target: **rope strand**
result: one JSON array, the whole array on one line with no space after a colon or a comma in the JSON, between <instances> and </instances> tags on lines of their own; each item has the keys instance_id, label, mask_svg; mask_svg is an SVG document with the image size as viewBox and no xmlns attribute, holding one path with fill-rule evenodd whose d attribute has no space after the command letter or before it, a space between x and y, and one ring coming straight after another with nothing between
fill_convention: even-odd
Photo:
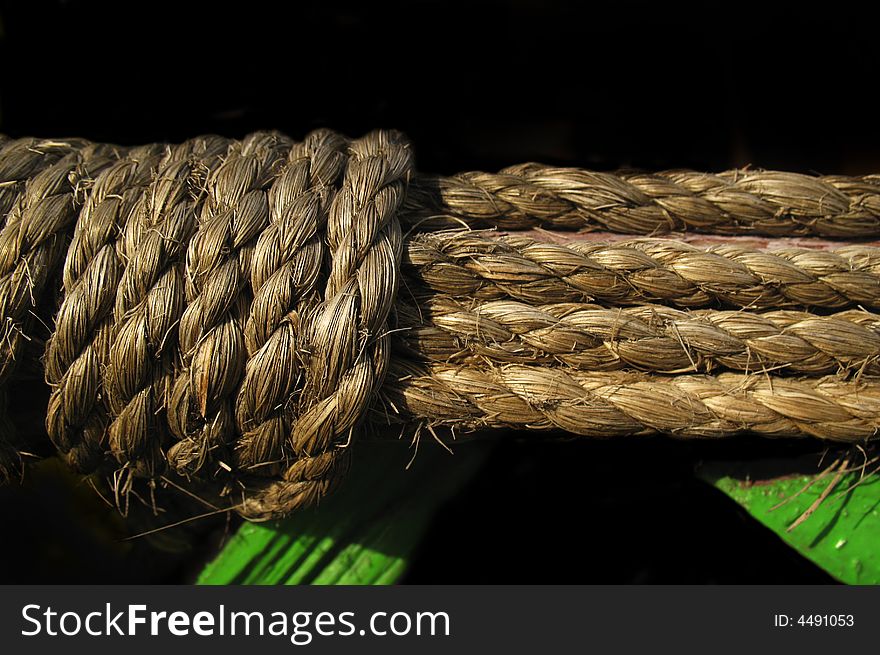
<instances>
[{"instance_id":1,"label":"rope strand","mask_svg":"<svg viewBox=\"0 0 880 655\"><path fill-rule=\"evenodd\" d=\"M234 440L235 429L232 400L246 360L243 324L250 301L246 286L251 249L269 222L268 191L279 172L291 143L279 135L258 133L229 148L222 163L207 179L207 201L202 205L198 228L189 244L186 261L187 281L187 305L181 316L178 332L183 363L176 372L168 408L171 430L178 441L168 453L168 460L179 473L194 475L205 463L211 450L219 448L221 457L230 458L222 453Z\"/></svg>"},{"instance_id":2,"label":"rope strand","mask_svg":"<svg viewBox=\"0 0 880 655\"><path fill-rule=\"evenodd\" d=\"M631 234L655 235L672 231L712 232L719 234L761 234L773 236L811 235L847 239L876 237L880 228L880 176L814 176L767 170L734 170L713 174L679 170L649 174L638 172L607 173L526 163L494 173L470 172L448 177L418 177L407 199L407 221L427 221L431 229L457 227L463 222L472 227L495 227L512 230L543 226L555 229L602 230Z\"/></svg>"},{"instance_id":3,"label":"rope strand","mask_svg":"<svg viewBox=\"0 0 880 655\"><path fill-rule=\"evenodd\" d=\"M250 281L254 294L245 329L248 359L236 402L236 423L241 435L235 452L237 465L258 475L277 475L289 453L288 441L293 417L289 407L296 402L296 386L304 365L298 356L297 336L303 314L310 310L318 285L325 254L325 246L321 237L326 225L328 212L345 168L347 140L325 129L309 134L304 142L291 148L287 170L273 183L270 195L270 222L257 241L251 261Z\"/></svg>"},{"instance_id":4,"label":"rope strand","mask_svg":"<svg viewBox=\"0 0 880 655\"><path fill-rule=\"evenodd\" d=\"M120 152L112 146L91 145L83 141L46 141L20 140L7 143L0 154L0 174L5 179L0 188L0 206L8 207L0 232L0 314L4 318L0 340L0 396L6 396L6 387L23 357L27 344L35 339L35 329L52 321L43 296L61 263L79 207L84 201L93 177L118 157ZM29 436L17 435L5 412L0 424L0 481L16 476L20 468L15 451L24 449Z\"/></svg>"},{"instance_id":5,"label":"rope strand","mask_svg":"<svg viewBox=\"0 0 880 655\"><path fill-rule=\"evenodd\" d=\"M101 462L105 448L104 433L107 422L107 411L102 392L102 366L105 362L112 322L111 315L117 287L126 267L115 247L116 240L133 214L144 188L150 181L164 149L160 147L146 147L134 150L98 175L90 196L81 210L63 268L62 279L63 300L55 319L55 329L46 346L45 365L46 379L51 388L46 425L49 436L69 464L77 471L92 472Z\"/></svg>"},{"instance_id":6,"label":"rope strand","mask_svg":"<svg viewBox=\"0 0 880 655\"><path fill-rule=\"evenodd\" d=\"M723 373L717 376L695 375L661 376L632 372L585 372L567 369L517 365L478 368L443 364L419 365L396 359L383 392L384 405L374 413L374 422L421 422L468 431L495 428L514 428L536 430L561 430L574 435L602 438L660 433L683 438L725 438L751 431L767 437L796 436L852 443L875 438L880 430L880 384L876 381L847 381L834 376L822 378L778 378L770 376Z\"/></svg>"},{"instance_id":7,"label":"rope strand","mask_svg":"<svg viewBox=\"0 0 880 655\"><path fill-rule=\"evenodd\" d=\"M415 305L398 305L398 341L410 356L443 362L478 363L486 359L496 363L558 363L578 370L599 371L629 368L670 374L724 370L806 374L851 373L880 375L880 316L853 310L824 317L797 311L752 312L704 310L690 312L654 305L615 309L583 304L555 304L536 307L513 301L491 301L479 304L470 299L457 300L446 296L428 296Z\"/></svg>"},{"instance_id":8,"label":"rope strand","mask_svg":"<svg viewBox=\"0 0 880 655\"><path fill-rule=\"evenodd\" d=\"M723 305L752 309L796 307L818 307L836 309L859 306L880 309L880 248L854 245L828 251L792 248L769 251L745 248L731 244L703 248L669 239L637 239L614 243L573 242L567 245L542 242L519 236L489 237L479 232L455 232L417 234L407 242L403 262L405 274L417 284L437 292L488 300L510 298L531 304L600 301L613 304L667 303L689 308Z\"/></svg>"},{"instance_id":9,"label":"rope strand","mask_svg":"<svg viewBox=\"0 0 880 655\"><path fill-rule=\"evenodd\" d=\"M167 404L177 343L176 329L185 306L185 288L183 254L195 228L195 217L205 197L204 188L205 173L227 149L228 143L222 139L210 137L191 141L169 150L149 187L145 190L135 218L123 234L119 248L127 266L118 286L113 316L114 323L104 377L104 388L113 417L108 428L109 448L118 461L136 475L151 477L162 471L162 446L167 438L167 429L160 420L159 411Z\"/></svg>"},{"instance_id":10,"label":"rope strand","mask_svg":"<svg viewBox=\"0 0 880 655\"><path fill-rule=\"evenodd\" d=\"M279 479L247 500L240 511L248 518L261 519L287 514L303 502L312 502L328 491L326 475L347 469L353 435L382 385L391 356L386 322L397 292L402 236L397 216L412 170L412 154L408 143L399 133L378 131L352 143L343 182L330 207L326 231L332 260L323 301L305 320L301 350L307 356L307 374L299 400L298 415L291 427L290 442L298 458Z\"/></svg>"}]
</instances>

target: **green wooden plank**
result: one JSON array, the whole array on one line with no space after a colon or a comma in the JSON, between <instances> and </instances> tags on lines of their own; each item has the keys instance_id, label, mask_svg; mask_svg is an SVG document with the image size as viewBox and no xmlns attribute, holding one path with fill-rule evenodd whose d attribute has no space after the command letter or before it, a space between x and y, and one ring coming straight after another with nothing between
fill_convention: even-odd
<instances>
[{"instance_id":1,"label":"green wooden plank","mask_svg":"<svg viewBox=\"0 0 880 655\"><path fill-rule=\"evenodd\" d=\"M197 584L393 584L402 576L413 553L430 524L431 517L442 504L477 473L492 445L484 443L469 443L458 447L454 456L432 443L423 445L412 465L406 468L412 454L405 444L397 442L374 442L360 445L349 478L339 491L316 508L305 510L281 521L243 525L215 559L204 568L197 580Z\"/></svg>"},{"instance_id":2,"label":"green wooden plank","mask_svg":"<svg viewBox=\"0 0 880 655\"><path fill-rule=\"evenodd\" d=\"M810 466L804 467L805 461L768 460L751 462L709 462L697 469L698 476L714 485L746 509L750 514L800 553L841 581L850 584L880 584L880 483L874 474L853 486L859 479L859 471L844 475L818 508L805 520L795 527L795 523L817 500L834 477L833 473L821 476L818 458L811 458ZM802 491L812 481L812 486Z\"/></svg>"}]
</instances>

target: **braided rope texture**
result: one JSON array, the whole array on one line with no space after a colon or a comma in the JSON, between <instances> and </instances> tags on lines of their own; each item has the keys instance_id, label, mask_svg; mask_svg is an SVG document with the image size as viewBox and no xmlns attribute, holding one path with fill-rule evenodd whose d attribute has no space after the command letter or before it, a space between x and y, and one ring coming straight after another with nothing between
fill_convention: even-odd
<instances>
[{"instance_id":1,"label":"braided rope texture","mask_svg":"<svg viewBox=\"0 0 880 655\"><path fill-rule=\"evenodd\" d=\"M487 225L514 230L542 225L559 229L584 229L648 235L683 230L721 234L763 234L773 236L809 235L853 239L875 236L880 228L880 176L812 176L786 172L755 170L732 170L715 175L683 170L652 173L633 172L605 173L527 163L507 168L496 174L479 172L464 173L447 178L423 176L410 192L408 210L418 219L428 221L435 227L449 227L463 221L473 226Z\"/></svg>"},{"instance_id":2,"label":"braided rope texture","mask_svg":"<svg viewBox=\"0 0 880 655\"><path fill-rule=\"evenodd\" d=\"M8 404L5 391L26 364L41 358L50 392L45 430L61 456L77 471L112 476L121 508L141 479L153 486L167 475L212 484L231 507L250 520L271 519L317 501L342 481L363 424L426 423L461 430L514 426L592 436L634 435L658 432L689 438L715 438L743 432L855 441L877 436L880 419L880 317L869 312L880 307L880 248L864 242L822 247L753 248L736 241L699 246L668 238L565 242L459 229L489 225L507 229L537 226L646 235L678 230L736 235L801 235L860 240L880 235L880 177L818 177L768 171L601 173L525 164L495 174L465 173L449 178L415 175L410 143L399 133L380 130L354 140L320 129L298 143L276 132L259 132L238 140L203 135L181 144L121 148L76 140L0 139L0 302L5 326L0 354L0 408ZM0 410L0 478L19 476L27 441Z\"/></svg>"},{"instance_id":3,"label":"braided rope texture","mask_svg":"<svg viewBox=\"0 0 880 655\"><path fill-rule=\"evenodd\" d=\"M838 309L862 306L874 309L880 307L880 248L856 244L826 250L799 248L758 250L731 243L703 248L670 239L636 239L612 243L574 242L563 244L542 242L519 235L493 237L477 232L470 233L442 232L417 235L408 242L404 258L405 273L417 283L437 292L489 300L510 297L532 305L553 302L600 302L617 305L660 303L686 308L727 306L750 309L801 307Z\"/></svg>"},{"instance_id":4,"label":"braided rope texture","mask_svg":"<svg viewBox=\"0 0 880 655\"><path fill-rule=\"evenodd\" d=\"M43 295L53 279L64 254L69 234L76 221L79 208L86 199L93 176L120 157L120 150L110 146L89 144L81 140L41 141L30 138L6 142L0 153L0 205L5 211L0 232L0 309L3 319L0 349L0 403L5 404L6 388L24 356L29 345L42 340L40 328L51 321L52 308L47 308ZM18 451L26 445L26 438L17 434L5 411L0 424L0 479L16 476L20 470Z\"/></svg>"},{"instance_id":5,"label":"braided rope texture","mask_svg":"<svg viewBox=\"0 0 880 655\"><path fill-rule=\"evenodd\" d=\"M627 368L671 374L725 370L803 374L880 375L880 316L856 309L827 316L800 311L784 310L761 313L707 310L689 312L656 305L608 308L595 305L570 303L535 306L508 300L479 302L432 295L416 305L401 305L398 311L401 343L413 357L440 362L467 362L479 359L500 363L557 363L582 371L618 370Z\"/></svg>"},{"instance_id":6,"label":"braided rope texture","mask_svg":"<svg viewBox=\"0 0 880 655\"><path fill-rule=\"evenodd\" d=\"M534 430L558 429L576 435L604 438L659 433L685 438L719 438L748 431L769 437L804 436L853 443L876 437L880 428L880 386L876 382L843 380L836 376L816 378L788 378L738 374L661 376L635 372L585 372L569 369L516 365L480 368L442 364L419 365L397 360L383 391L386 403L398 408L397 420L427 420L436 425L465 430L511 427Z\"/></svg>"},{"instance_id":7,"label":"braided rope texture","mask_svg":"<svg viewBox=\"0 0 880 655\"><path fill-rule=\"evenodd\" d=\"M398 132L378 131L353 141L321 129L297 144L277 133L256 133L238 142L209 135L177 145L116 148L79 141L4 141L0 153L0 203L7 210L1 235L0 300L6 324L0 382L11 376L50 286L61 286L60 304L39 321L55 323L42 355L50 393L46 426L49 437L69 464L79 472L112 474L121 507L139 478L154 480L169 473L216 482L245 517L266 519L316 501L341 479L348 465L349 446L385 375L391 354L387 321L396 296L403 239L398 217L413 168L410 146ZM5 478L13 477L21 445L8 430L0 442Z\"/></svg>"}]
</instances>

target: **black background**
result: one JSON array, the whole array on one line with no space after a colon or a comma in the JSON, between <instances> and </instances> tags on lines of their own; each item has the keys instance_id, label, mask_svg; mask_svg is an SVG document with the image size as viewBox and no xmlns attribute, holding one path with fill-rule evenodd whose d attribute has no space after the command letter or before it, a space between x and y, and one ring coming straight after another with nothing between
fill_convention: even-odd
<instances>
[{"instance_id":1,"label":"black background","mask_svg":"<svg viewBox=\"0 0 880 655\"><path fill-rule=\"evenodd\" d=\"M527 160L610 169L617 167L721 169L749 164L807 172L860 173L880 170L880 133L874 89L877 82L876 21L842 6L709 4L675 10L670 2L652 6L541 2L445 2L412 0L398 3L279 3L36 2L2 3L0 53L0 130L12 136L79 136L125 144L185 138L210 131L237 138L255 129L279 129L297 138L322 125L356 136L378 126L402 129L414 140L420 171L441 173L497 168ZM810 444L768 444L755 440L726 444L686 444L657 439L612 443L537 443L509 437L496 452L480 479L439 517L408 577L413 582L798 582L828 580L719 494L690 477L695 463L706 457L738 458L803 452ZM22 565L6 574L17 580L182 580L187 566L135 571L92 563L49 569L26 537L1 546ZM49 542L65 538L46 518L47 505L8 490L0 492L9 529Z\"/></svg>"},{"instance_id":2,"label":"black background","mask_svg":"<svg viewBox=\"0 0 880 655\"><path fill-rule=\"evenodd\" d=\"M330 126L355 136L376 127L395 127L408 133L416 145L421 170L442 173L497 167L530 159L607 168L619 166L719 168L748 164L807 171L844 172L872 170L880 147L875 92L877 78L876 25L863 8L854 14L844 6L709 3L678 9L672 2L643 7L636 3L486 2L411 1L378 3L310 2L167 3L134 1L103 4L73 1L3 3L2 126L9 135L75 135L125 144L159 140L181 140L206 131L237 137L258 128L274 128L299 137L316 126Z\"/></svg>"}]
</instances>

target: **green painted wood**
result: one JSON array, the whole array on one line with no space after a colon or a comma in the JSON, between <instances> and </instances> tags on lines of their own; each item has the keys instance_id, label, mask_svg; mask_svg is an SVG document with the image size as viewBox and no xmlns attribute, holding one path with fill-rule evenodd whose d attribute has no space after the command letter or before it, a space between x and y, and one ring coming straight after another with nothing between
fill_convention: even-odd
<instances>
[{"instance_id":1,"label":"green painted wood","mask_svg":"<svg viewBox=\"0 0 880 655\"><path fill-rule=\"evenodd\" d=\"M348 479L341 489L318 507L302 511L282 521L259 524L244 524L214 560L203 569L197 580L197 584L395 584L405 572L411 556L429 527L431 518L444 501L466 484L479 469L492 446L485 443L469 443L458 447L454 456L432 443L423 445L410 469L406 468L412 452L400 442L377 442L360 445Z\"/></svg>"},{"instance_id":2,"label":"green painted wood","mask_svg":"<svg viewBox=\"0 0 880 655\"><path fill-rule=\"evenodd\" d=\"M809 462L772 460L753 462L709 462L697 469L698 476L717 487L747 510L750 514L800 553L841 581L850 584L880 584L880 482L876 476L869 476L856 486L858 473L846 474L818 508L801 524L789 530L793 523L817 500L834 475L827 475L817 480L821 468L814 457ZM815 482L808 490L800 492L809 482ZM786 498L791 500L778 507Z\"/></svg>"}]
</instances>

